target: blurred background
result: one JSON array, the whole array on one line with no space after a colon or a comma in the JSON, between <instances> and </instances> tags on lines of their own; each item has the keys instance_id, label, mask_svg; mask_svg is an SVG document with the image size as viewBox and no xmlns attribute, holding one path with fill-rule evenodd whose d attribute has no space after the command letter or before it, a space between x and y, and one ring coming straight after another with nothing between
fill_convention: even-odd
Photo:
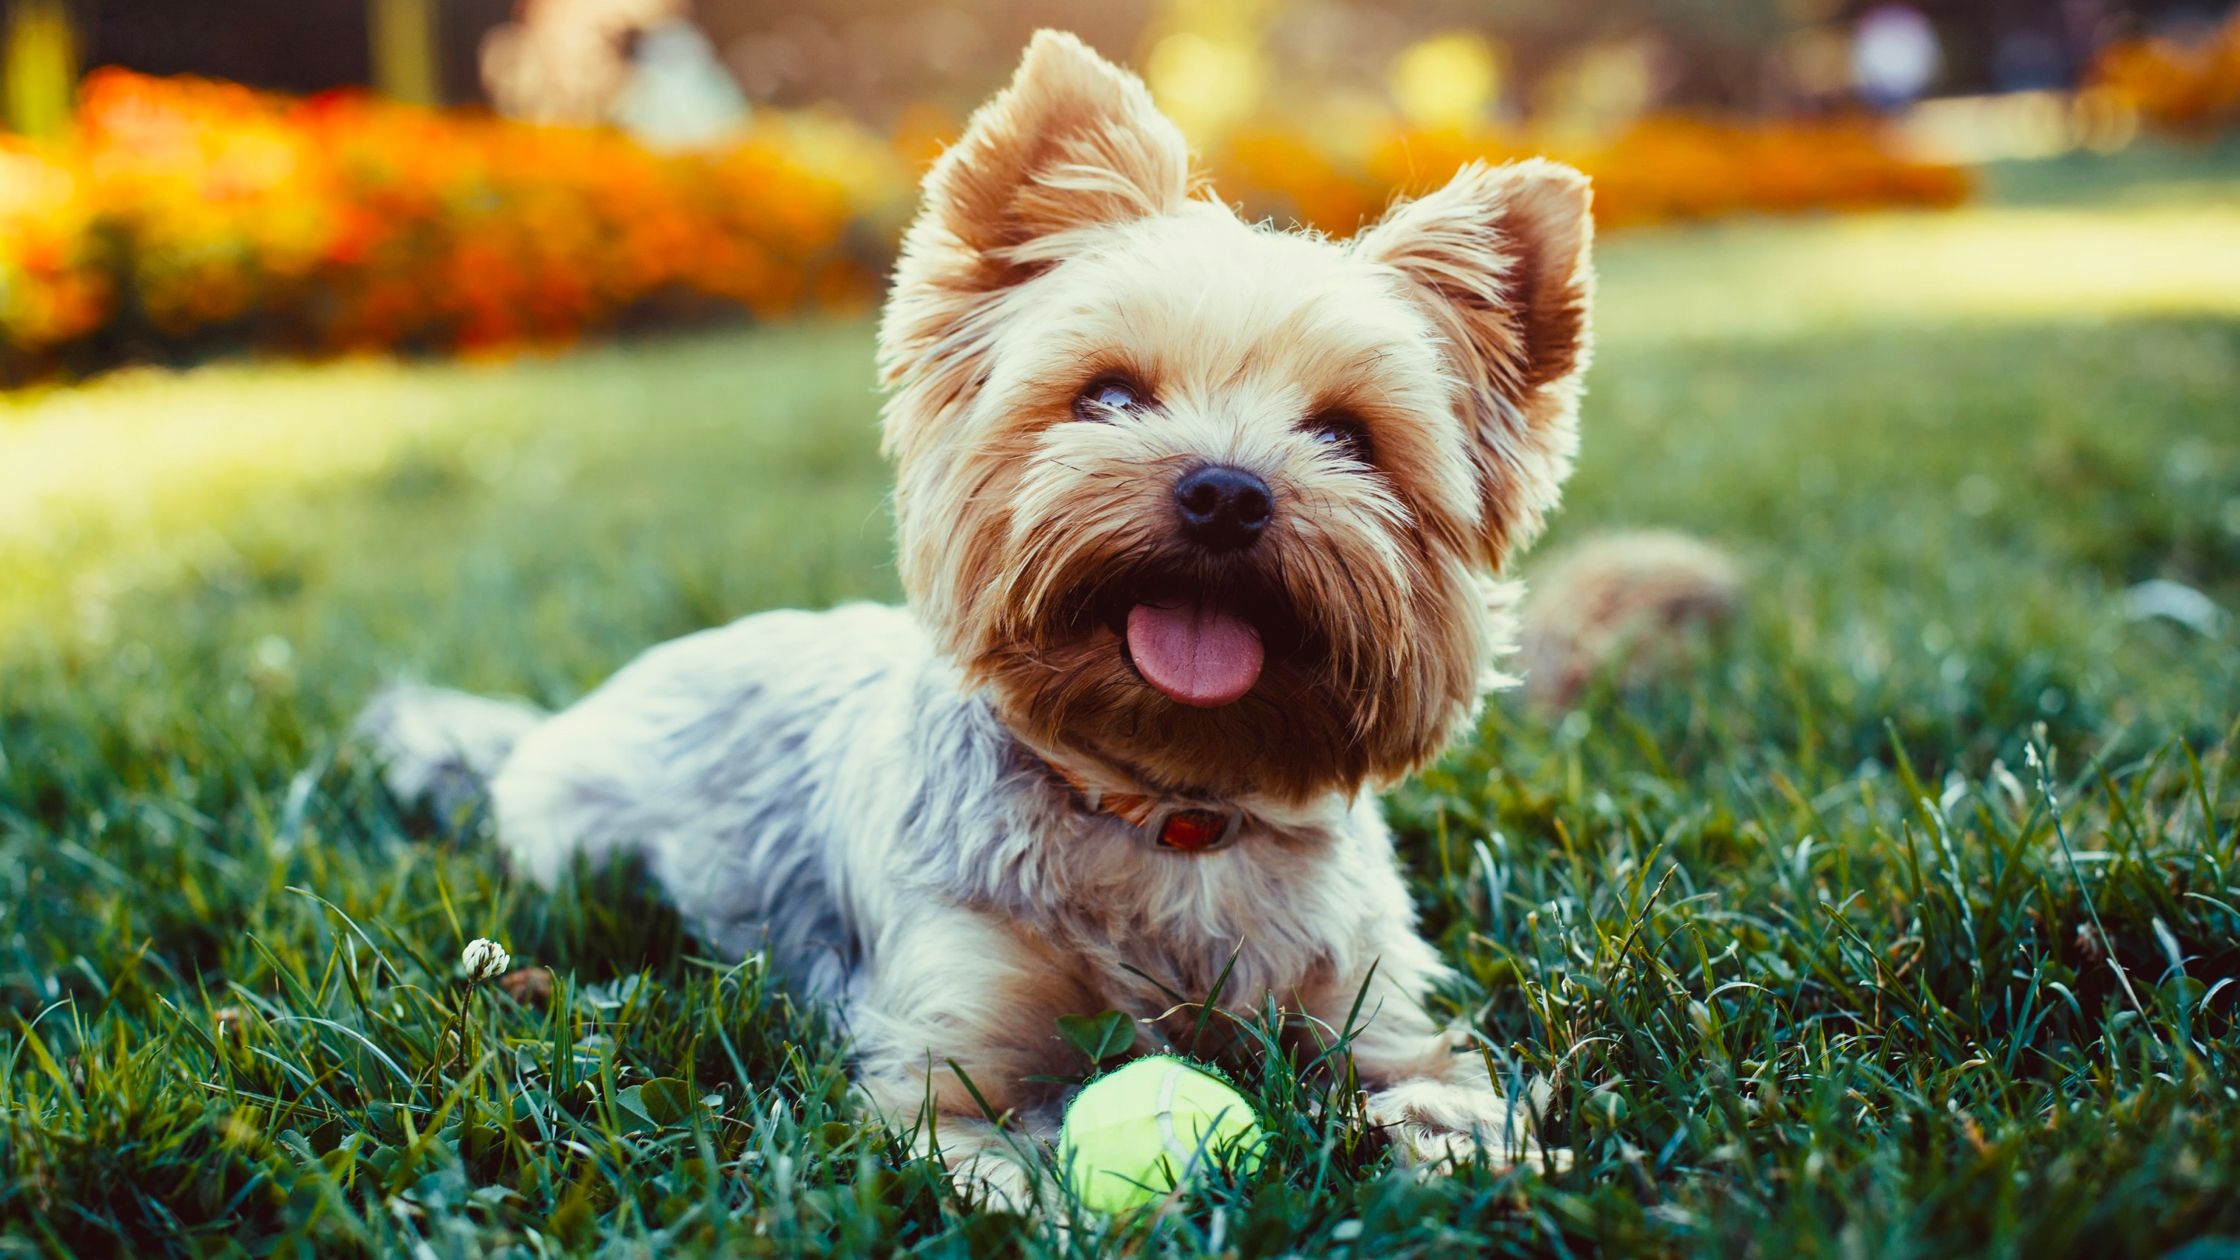
<instances>
[{"instance_id":1,"label":"blurred background","mask_svg":"<svg viewBox=\"0 0 2240 1260\"><path fill-rule=\"evenodd\" d=\"M2064 695L2141 696L2171 681L2069 614L2082 603L2194 635L2226 635L2240 591L2240 349L2240 14L2222 0L1293 0L789 4L738 0L6 0L0 150L0 645L25 630L69 672L139 642L161 661L219 658L268 679L270 661L317 655L341 710L391 664L564 701L647 641L768 605L891 594L869 324L921 173L1043 25L1067 26L1140 73L1189 134L1219 195L1254 215L1343 235L1469 160L1551 153L1594 175L1603 285L1586 455L1558 532L1630 522L1690 526L1795 577L1760 586L1873 745L1899 697L1936 723L1973 710L1989 681L1940 673L1975 640L1979 659L2078 675L2061 686L1996 683L2016 719L2084 720ZM1906 661L1924 688L1869 698ZM1892 590L1919 603L1891 624Z\"/></svg>"},{"instance_id":2,"label":"blurred background","mask_svg":"<svg viewBox=\"0 0 2240 1260\"><path fill-rule=\"evenodd\" d=\"M0 383L71 377L132 361L185 362L240 348L317 355L349 350L472 351L744 314L763 320L873 302L917 174L1040 25L1066 26L1138 69L1198 146L1223 195L1249 211L1342 234L1470 158L1550 152L1595 174L1603 226L1964 202L1982 163L2119 151L2148 135L2204 141L2240 121L2240 26L2217 0L1648 0L1352 3L1336 0L917 3L841 0L811 6L738 0L7 0L4 37L6 139L0 139Z\"/></svg>"}]
</instances>

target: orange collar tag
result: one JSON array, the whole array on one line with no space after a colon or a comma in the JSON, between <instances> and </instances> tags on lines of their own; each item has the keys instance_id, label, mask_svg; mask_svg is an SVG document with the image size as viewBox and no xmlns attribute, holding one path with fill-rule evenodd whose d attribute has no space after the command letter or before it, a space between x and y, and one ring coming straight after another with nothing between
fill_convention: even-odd
<instances>
[{"instance_id":1,"label":"orange collar tag","mask_svg":"<svg viewBox=\"0 0 2240 1260\"><path fill-rule=\"evenodd\" d=\"M1187 853L1197 853L1219 848L1230 839L1237 815L1210 809L1185 808L1166 813L1158 828L1155 843L1160 847Z\"/></svg>"},{"instance_id":2,"label":"orange collar tag","mask_svg":"<svg viewBox=\"0 0 2240 1260\"><path fill-rule=\"evenodd\" d=\"M1104 795L1091 791L1080 778L1059 764L1044 762L1053 775L1071 789L1078 800L1093 812L1103 813L1135 827L1157 848L1184 854L1197 854L1218 850L1233 842L1241 828L1242 810L1195 806L1165 806L1151 798L1122 794Z\"/></svg>"}]
</instances>

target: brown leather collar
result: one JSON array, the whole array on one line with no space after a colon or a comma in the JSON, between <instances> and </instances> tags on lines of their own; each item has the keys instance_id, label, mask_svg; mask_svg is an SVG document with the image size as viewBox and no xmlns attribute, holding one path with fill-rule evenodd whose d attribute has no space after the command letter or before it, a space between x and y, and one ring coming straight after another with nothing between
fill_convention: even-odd
<instances>
[{"instance_id":1,"label":"brown leather collar","mask_svg":"<svg viewBox=\"0 0 2240 1260\"><path fill-rule=\"evenodd\" d=\"M1242 811L1234 806L1225 808L1168 802L1142 795L1097 792L1067 768L1043 758L1043 763L1054 777L1068 786L1085 808L1112 816L1134 827L1155 847L1184 854L1198 854L1221 849L1234 842L1241 829Z\"/></svg>"}]
</instances>

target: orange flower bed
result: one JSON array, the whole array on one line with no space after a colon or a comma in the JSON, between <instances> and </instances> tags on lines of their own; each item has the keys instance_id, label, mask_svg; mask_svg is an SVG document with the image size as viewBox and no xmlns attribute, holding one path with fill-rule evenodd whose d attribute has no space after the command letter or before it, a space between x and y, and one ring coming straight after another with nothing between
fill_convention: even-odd
<instances>
[{"instance_id":1,"label":"orange flower bed","mask_svg":"<svg viewBox=\"0 0 2240 1260\"><path fill-rule=\"evenodd\" d=\"M2167 133L2205 139L2240 125L2240 10L2236 10L2208 39L2194 44L2159 38L2120 41L2105 47L2096 59L2090 78L2095 84L2134 104L2145 122Z\"/></svg>"},{"instance_id":2,"label":"orange flower bed","mask_svg":"<svg viewBox=\"0 0 2240 1260\"><path fill-rule=\"evenodd\" d=\"M857 309L874 302L939 121L919 111L886 143L843 121L765 112L738 141L717 152L660 155L610 131L526 126L477 114L432 112L351 94L292 99L193 78L157 79L110 69L84 82L73 142L51 150L0 140L0 382L57 370L84 371L132 358L251 348L315 355L378 349L475 353L573 339L617 327L739 313L771 321L814 309ZM1344 233L1375 217L1397 192L1429 189L1464 162L1545 152L1577 163L1598 179L1597 216L1606 227L1743 213L1953 203L1967 194L1965 172L1900 160L1866 123L1754 126L1654 117L1608 143L1583 149L1505 133L1412 131L1371 113L1334 127L1270 126L1239 131L1207 155L1221 193L1249 208Z\"/></svg>"},{"instance_id":3,"label":"orange flower bed","mask_svg":"<svg viewBox=\"0 0 2240 1260\"><path fill-rule=\"evenodd\" d=\"M1758 214L1912 206L1949 207L1967 198L1972 182L1964 169L1909 160L1897 154L1877 127L1861 121L1755 125L1655 115L1605 143L1582 145L1491 131L1382 130L1350 146L1317 144L1300 131L1268 127L1239 133L1213 157L1216 188L1251 211L1289 217L1342 235L1375 218L1395 195L1433 189L1469 160L1497 162L1540 154L1568 161L1594 177L1596 219L1602 228Z\"/></svg>"},{"instance_id":4,"label":"orange flower bed","mask_svg":"<svg viewBox=\"0 0 2240 1260\"><path fill-rule=\"evenodd\" d=\"M60 152L0 148L0 367L118 357L146 348L257 345L313 354L390 347L469 351L573 338L635 319L739 310L770 320L819 306L861 307L879 291L890 224L866 224L867 209L891 200L865 183L859 154L786 119L761 127L718 154L657 155L612 132L523 126L478 116L434 113L349 94L293 100L219 83L102 71L83 84L75 143Z\"/></svg>"},{"instance_id":5,"label":"orange flower bed","mask_svg":"<svg viewBox=\"0 0 2240 1260\"><path fill-rule=\"evenodd\" d=\"M106 320L114 299L110 279L96 255L92 212L81 181L71 171L21 143L0 136L0 344L37 348L84 336Z\"/></svg>"}]
</instances>

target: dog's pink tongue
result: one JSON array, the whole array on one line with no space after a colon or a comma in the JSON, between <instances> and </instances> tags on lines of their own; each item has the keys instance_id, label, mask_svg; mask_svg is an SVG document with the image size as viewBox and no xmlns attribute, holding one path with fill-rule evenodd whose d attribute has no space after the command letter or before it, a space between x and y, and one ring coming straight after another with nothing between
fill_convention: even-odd
<instances>
[{"instance_id":1,"label":"dog's pink tongue","mask_svg":"<svg viewBox=\"0 0 2240 1260\"><path fill-rule=\"evenodd\" d=\"M1126 619L1126 638L1135 666L1149 683L1177 702L1198 707L1220 707L1243 697L1258 680L1265 657L1258 631L1248 622L1211 604L1185 603L1172 607L1144 604L1133 606Z\"/></svg>"}]
</instances>

